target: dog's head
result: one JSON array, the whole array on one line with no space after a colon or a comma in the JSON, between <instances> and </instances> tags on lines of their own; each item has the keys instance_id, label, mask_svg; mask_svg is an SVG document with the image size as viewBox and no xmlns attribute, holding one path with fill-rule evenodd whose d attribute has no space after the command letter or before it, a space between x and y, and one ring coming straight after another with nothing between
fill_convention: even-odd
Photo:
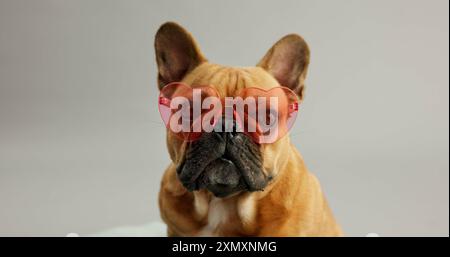
<instances>
[{"instance_id":1,"label":"dog's head","mask_svg":"<svg viewBox=\"0 0 450 257\"><path fill-rule=\"evenodd\" d=\"M243 89L257 87L267 90L280 86L287 87L295 93L300 101L303 99L304 82L309 61L309 49L306 43L300 36L292 34L282 38L272 47L255 67L242 68L226 67L209 63L203 55L192 36L185 29L174 23L170 22L162 25L155 36L155 49L158 68L158 84L160 90L169 83L180 82L188 86L199 85L207 85L214 88L221 97L233 97ZM167 144L171 159L177 170L178 177L184 186L190 191L204 189L208 190L218 197L223 197L244 191L255 191L262 190L283 170L291 150L288 134L269 144L259 144L245 133L235 132L212 132L204 133L195 141L183 140L168 129L167 136Z\"/></svg>"}]
</instances>

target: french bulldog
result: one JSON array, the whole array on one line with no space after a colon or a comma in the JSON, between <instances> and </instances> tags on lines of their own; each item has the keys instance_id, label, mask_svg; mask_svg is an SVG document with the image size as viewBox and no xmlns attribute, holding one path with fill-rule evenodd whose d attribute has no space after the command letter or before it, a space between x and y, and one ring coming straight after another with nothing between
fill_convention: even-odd
<instances>
[{"instance_id":1,"label":"french bulldog","mask_svg":"<svg viewBox=\"0 0 450 257\"><path fill-rule=\"evenodd\" d=\"M159 206L162 219L167 225L168 236L341 236L342 232L329 207L316 177L308 171L300 153L291 143L288 133L272 143L262 144L254 141L247 133L237 132L205 132L195 141L184 140L168 129L166 133L167 146L171 161L163 176L159 196ZM167 22L160 27L156 34L154 43L156 60L158 69L158 86L160 91L169 83L181 83L188 86L199 85L207 85L213 88L220 97L234 96L243 89L256 87L265 90L281 87L287 87L298 97L299 103L303 100L306 74L310 58L310 50L303 38L295 34L286 35L273 45L255 67L227 67L208 62L200 50L198 45L190 33L174 22Z\"/></svg>"}]
</instances>

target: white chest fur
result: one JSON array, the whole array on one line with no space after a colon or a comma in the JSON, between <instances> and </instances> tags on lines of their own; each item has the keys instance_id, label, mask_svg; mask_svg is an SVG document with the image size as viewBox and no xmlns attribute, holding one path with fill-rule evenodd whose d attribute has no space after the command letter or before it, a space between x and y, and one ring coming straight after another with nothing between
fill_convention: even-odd
<instances>
[{"instance_id":1,"label":"white chest fur","mask_svg":"<svg viewBox=\"0 0 450 257\"><path fill-rule=\"evenodd\" d=\"M199 236L219 236L219 232L220 226L226 223L233 211L229 203L219 198L213 197L209 203L207 217L207 225L205 225L199 234Z\"/></svg>"},{"instance_id":2,"label":"white chest fur","mask_svg":"<svg viewBox=\"0 0 450 257\"><path fill-rule=\"evenodd\" d=\"M243 224L243 225L251 223L254 219L255 213L255 202L251 194L247 196L240 196L238 200L223 199L214 197L208 202L200 200L196 201L196 208L198 213L202 212L207 215L207 224L202 229L199 234L199 236L221 236L221 227L225 226L229 226L231 219L239 219L238 224ZM203 205L207 203L207 207ZM236 224L236 221L231 223Z\"/></svg>"}]
</instances>

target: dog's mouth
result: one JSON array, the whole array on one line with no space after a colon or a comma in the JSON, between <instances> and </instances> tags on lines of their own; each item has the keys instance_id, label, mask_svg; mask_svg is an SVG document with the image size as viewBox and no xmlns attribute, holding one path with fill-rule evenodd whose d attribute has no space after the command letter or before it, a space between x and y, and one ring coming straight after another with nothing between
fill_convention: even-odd
<instances>
[{"instance_id":1,"label":"dog's mouth","mask_svg":"<svg viewBox=\"0 0 450 257\"><path fill-rule=\"evenodd\" d=\"M217 197L225 197L243 191L256 191L263 190L267 184L268 179L263 171L262 164L262 160L259 148L252 140L242 133L204 133L199 140L190 143L187 147L184 161L177 168L178 176L184 187L191 191L205 189L211 192Z\"/></svg>"},{"instance_id":2,"label":"dog's mouth","mask_svg":"<svg viewBox=\"0 0 450 257\"><path fill-rule=\"evenodd\" d=\"M199 189L205 188L211 192L218 197L224 197L243 190L247 188L241 174L233 162L224 156L213 161L206 167L204 172L200 176L197 182Z\"/></svg>"}]
</instances>

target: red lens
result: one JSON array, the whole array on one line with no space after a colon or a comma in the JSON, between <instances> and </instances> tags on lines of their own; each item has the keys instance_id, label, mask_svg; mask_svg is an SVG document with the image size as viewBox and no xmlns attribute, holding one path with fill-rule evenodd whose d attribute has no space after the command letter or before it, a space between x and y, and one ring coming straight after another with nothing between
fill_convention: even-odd
<instances>
[{"instance_id":1,"label":"red lens","mask_svg":"<svg viewBox=\"0 0 450 257\"><path fill-rule=\"evenodd\" d=\"M212 108L217 105L216 101L219 99L217 91L214 88L205 86L194 86L192 87L182 83L171 83L161 89L158 102L159 110L164 123L169 130L183 140L192 141L198 138L201 134L203 132L202 121L203 116L208 113L212 115L214 110Z\"/></svg>"},{"instance_id":2,"label":"red lens","mask_svg":"<svg viewBox=\"0 0 450 257\"><path fill-rule=\"evenodd\" d=\"M292 127L298 113L298 98L296 94L288 88L282 87L278 87L266 90L259 88L247 88L242 90L239 95L245 102L247 104L255 104L255 108L245 106L243 111L237 111L238 116L244 116L239 118L241 122L240 126L244 128L244 132L253 138L254 141L260 144L273 143L288 133L288 132Z\"/></svg>"}]
</instances>

